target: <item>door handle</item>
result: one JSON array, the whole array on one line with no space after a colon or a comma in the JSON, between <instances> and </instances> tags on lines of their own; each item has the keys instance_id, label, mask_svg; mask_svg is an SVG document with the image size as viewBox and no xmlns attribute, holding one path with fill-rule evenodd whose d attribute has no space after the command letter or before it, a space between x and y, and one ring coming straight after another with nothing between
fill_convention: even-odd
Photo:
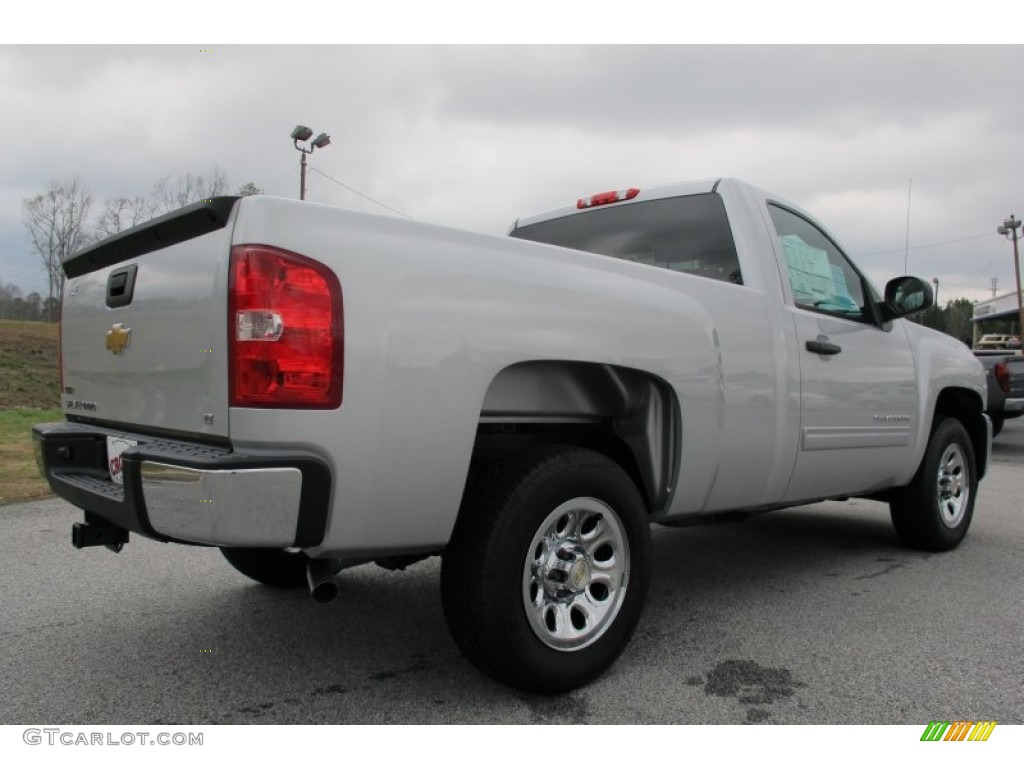
<instances>
[{"instance_id":1,"label":"door handle","mask_svg":"<svg viewBox=\"0 0 1024 768\"><path fill-rule=\"evenodd\" d=\"M841 346L819 339L815 340L807 341L805 346L808 351L821 355L829 356L839 354L842 350Z\"/></svg>"}]
</instances>

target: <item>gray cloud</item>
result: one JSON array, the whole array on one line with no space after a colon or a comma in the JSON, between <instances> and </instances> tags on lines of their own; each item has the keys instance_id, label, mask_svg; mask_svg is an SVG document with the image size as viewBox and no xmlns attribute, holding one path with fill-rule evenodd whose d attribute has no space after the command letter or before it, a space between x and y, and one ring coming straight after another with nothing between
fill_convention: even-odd
<instances>
[{"instance_id":1,"label":"gray cloud","mask_svg":"<svg viewBox=\"0 0 1024 768\"><path fill-rule=\"evenodd\" d=\"M332 134L333 145L311 157L313 167L418 219L501 234L516 217L572 202L581 195L616 187L731 175L777 191L818 215L855 255L877 283L903 271L908 179L912 178L909 268L962 294L981 298L994 274L1003 290L1012 288L1012 259L993 229L1008 213L1024 214L1019 184L1024 168L1017 145L1024 104L1011 90L1011 77L1024 66L1024 48L1013 46L459 46L216 46L207 54L192 46L0 48L0 93L8 119L0 124L0 281L29 285L25 274L39 270L20 225L20 200L39 191L47 180L78 174L88 182L98 201L107 196L144 194L163 175L225 168L234 186L252 180L272 194L298 196L298 157L287 136L298 121ZM385 214L389 213L314 173L309 177L310 199ZM938 247L919 247L988 232L991 236Z\"/></svg>"}]
</instances>

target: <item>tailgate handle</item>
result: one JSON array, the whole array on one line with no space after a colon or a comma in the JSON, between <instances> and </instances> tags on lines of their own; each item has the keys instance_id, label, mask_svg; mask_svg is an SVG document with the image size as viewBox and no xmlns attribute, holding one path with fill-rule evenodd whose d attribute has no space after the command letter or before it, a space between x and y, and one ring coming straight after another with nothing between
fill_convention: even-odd
<instances>
[{"instance_id":1,"label":"tailgate handle","mask_svg":"<svg viewBox=\"0 0 1024 768\"><path fill-rule=\"evenodd\" d=\"M133 295L137 272L137 263L127 267L115 270L108 276L106 295L106 306L111 308L126 306L131 303Z\"/></svg>"}]
</instances>

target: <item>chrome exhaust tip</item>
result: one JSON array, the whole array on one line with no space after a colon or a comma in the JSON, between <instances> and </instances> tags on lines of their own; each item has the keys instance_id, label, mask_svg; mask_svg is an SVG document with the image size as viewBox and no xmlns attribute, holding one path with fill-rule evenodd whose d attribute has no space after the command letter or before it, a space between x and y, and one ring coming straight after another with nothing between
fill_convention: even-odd
<instances>
[{"instance_id":1,"label":"chrome exhaust tip","mask_svg":"<svg viewBox=\"0 0 1024 768\"><path fill-rule=\"evenodd\" d=\"M336 575L342 565L338 560L330 559L311 559L307 566L307 580L313 601L320 604L330 603L338 596L340 589L336 579Z\"/></svg>"}]
</instances>

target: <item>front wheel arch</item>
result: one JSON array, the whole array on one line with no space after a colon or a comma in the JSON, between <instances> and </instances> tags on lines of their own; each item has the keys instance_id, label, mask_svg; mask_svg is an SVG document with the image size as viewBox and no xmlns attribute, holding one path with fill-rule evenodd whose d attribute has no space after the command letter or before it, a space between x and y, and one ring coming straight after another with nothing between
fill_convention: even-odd
<instances>
[{"instance_id":1,"label":"front wheel arch","mask_svg":"<svg viewBox=\"0 0 1024 768\"><path fill-rule=\"evenodd\" d=\"M978 480L984 477L987 471L991 445L990 440L990 417L984 413L982 399L977 392L963 388L949 387L942 390L937 397L933 411L931 436L944 419L954 419L960 422L970 439L975 459Z\"/></svg>"},{"instance_id":2,"label":"front wheel arch","mask_svg":"<svg viewBox=\"0 0 1024 768\"><path fill-rule=\"evenodd\" d=\"M893 492L890 497L890 511L894 527L901 541L908 547L930 551L945 551L957 547L966 534L972 520L978 485L978 473L972 441L962 423L954 418L945 418L937 422L931 433L922 461L912 481L905 487Z\"/></svg>"}]
</instances>

